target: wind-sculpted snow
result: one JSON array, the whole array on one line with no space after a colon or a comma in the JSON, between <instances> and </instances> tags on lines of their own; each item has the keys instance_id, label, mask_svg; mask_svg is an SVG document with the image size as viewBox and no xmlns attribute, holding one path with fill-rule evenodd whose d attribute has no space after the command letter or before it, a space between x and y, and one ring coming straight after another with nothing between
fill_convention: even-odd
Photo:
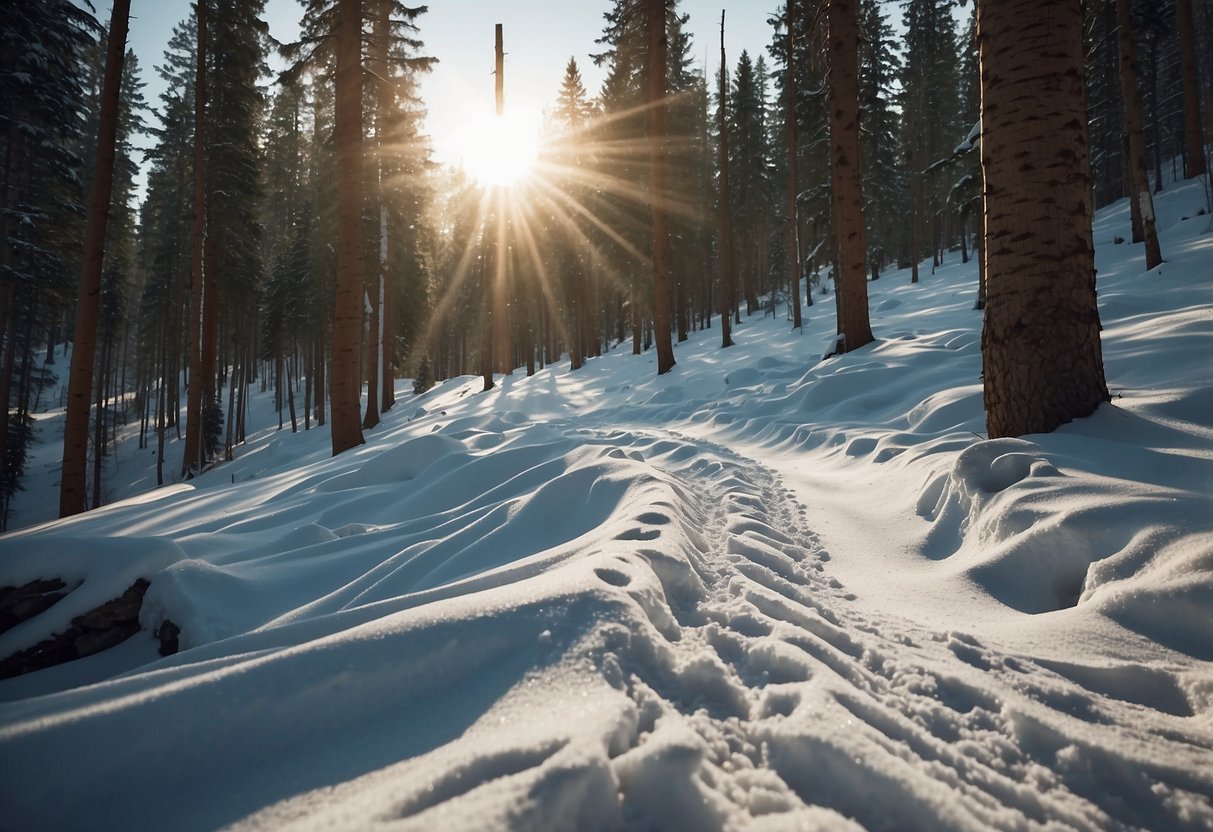
<instances>
[{"instance_id":1,"label":"wind-sculpted snow","mask_svg":"<svg viewBox=\"0 0 1213 832\"><path fill-rule=\"evenodd\" d=\"M988 440L982 434L978 313L972 312L972 266L954 265L912 287L893 274L871 285L879 342L855 354L816 363L834 322L814 306L806 334L788 333L783 321L752 321L734 331L739 346L720 352L710 331L681 347L675 372L657 380L649 356L607 355L572 373L565 362L481 394L479 378L452 379L390 413L362 447L329 459L327 432L262 433L232 461L190 483L0 538L0 587L56 576L76 588L51 609L0 636L9 649L28 648L140 577L148 579L139 635L104 653L0 683L1 826L17 828L244 829L1208 829L1213 827L1213 555L1213 431L1205 394L1212 308L1198 269L1208 239L1176 219L1164 238L1172 284L1139 296L1129 258L1101 272L1112 405L1049 436ZM179 626L181 653L160 658L151 634L165 619ZM1163 221L1199 195L1190 185L1158 200Z\"/></svg>"}]
</instances>

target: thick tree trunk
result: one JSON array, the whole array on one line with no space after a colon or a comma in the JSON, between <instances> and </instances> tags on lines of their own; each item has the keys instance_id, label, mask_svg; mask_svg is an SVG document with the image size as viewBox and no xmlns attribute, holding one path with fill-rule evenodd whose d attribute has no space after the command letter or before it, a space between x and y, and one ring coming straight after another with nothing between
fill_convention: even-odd
<instances>
[{"instance_id":1,"label":"thick tree trunk","mask_svg":"<svg viewBox=\"0 0 1213 832\"><path fill-rule=\"evenodd\" d=\"M666 156L667 114L666 94L668 51L666 29L665 0L646 0L647 60L647 76L649 112L649 154L651 166L650 201L652 248L654 334L657 353L657 372L659 376L670 371L675 364L670 328L670 252L665 201L667 197L667 160Z\"/></svg>"},{"instance_id":2,"label":"thick tree trunk","mask_svg":"<svg viewBox=\"0 0 1213 832\"><path fill-rule=\"evenodd\" d=\"M1137 203L1141 218L1141 231L1146 253L1146 269L1151 270L1163 261L1157 235L1152 197L1146 170L1140 98L1137 88L1129 0L1116 0L1120 74L1124 107L1125 128L1128 150L1127 160L1130 186L1129 198Z\"/></svg>"},{"instance_id":3,"label":"thick tree trunk","mask_svg":"<svg viewBox=\"0 0 1213 832\"><path fill-rule=\"evenodd\" d=\"M984 391L989 438L1047 432L1072 419L1088 415L1109 397L1104 377L1095 291L1091 185L1083 75L1083 18L1081 0L978 0L977 27L982 85L981 156L985 198L986 305L982 338Z\"/></svg>"},{"instance_id":4,"label":"thick tree trunk","mask_svg":"<svg viewBox=\"0 0 1213 832\"><path fill-rule=\"evenodd\" d=\"M361 222L363 199L361 38L362 0L339 0L336 40L336 95L335 136L338 170L338 230L336 295L334 304L330 390L331 408L331 443L333 456L363 443L359 407L359 350L361 338L363 287L363 246Z\"/></svg>"},{"instance_id":5,"label":"thick tree trunk","mask_svg":"<svg viewBox=\"0 0 1213 832\"><path fill-rule=\"evenodd\" d=\"M834 351L846 353L873 341L869 319L866 264L866 233L862 208L858 91L858 26L855 0L831 0L829 8L829 63L831 68L829 86L832 192L839 270L836 274L837 331L839 338Z\"/></svg>"},{"instance_id":6,"label":"thick tree trunk","mask_svg":"<svg viewBox=\"0 0 1213 832\"><path fill-rule=\"evenodd\" d=\"M115 0L111 16L105 73L103 83L96 162L90 200L69 380L61 479L60 516L64 517L85 511L85 487L89 433L90 399L93 391L94 371L102 270L111 196L121 82L129 17L130 0Z\"/></svg>"},{"instance_id":7,"label":"thick tree trunk","mask_svg":"<svg viewBox=\"0 0 1213 832\"><path fill-rule=\"evenodd\" d=\"M721 293L720 308L722 320L722 349L733 345L731 334L731 311L736 291L735 258L730 197L729 144L729 126L726 112L727 96L727 68L724 32L725 10L721 11L720 60L720 87L718 103L720 190L720 245Z\"/></svg>"},{"instance_id":8,"label":"thick tree trunk","mask_svg":"<svg viewBox=\"0 0 1213 832\"><path fill-rule=\"evenodd\" d=\"M799 137L796 102L797 94L794 70L795 66L794 51L795 13L794 0L787 0L786 17L787 30L786 37L785 104L787 151L787 194L786 198L788 275L793 328L798 329L802 327L802 320L800 296L801 258L797 201L799 186L798 165Z\"/></svg>"},{"instance_id":9,"label":"thick tree trunk","mask_svg":"<svg viewBox=\"0 0 1213 832\"><path fill-rule=\"evenodd\" d=\"M1184 109L1185 143L1184 172L1185 178L1193 178L1206 172L1206 162L1200 110L1197 61L1191 0L1176 0L1176 12L1182 64Z\"/></svg>"}]
</instances>

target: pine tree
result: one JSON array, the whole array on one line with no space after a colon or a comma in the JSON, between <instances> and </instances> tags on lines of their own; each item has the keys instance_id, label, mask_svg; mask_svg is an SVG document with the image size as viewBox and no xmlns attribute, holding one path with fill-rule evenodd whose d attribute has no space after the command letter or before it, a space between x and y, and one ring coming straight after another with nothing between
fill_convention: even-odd
<instances>
[{"instance_id":1,"label":"pine tree","mask_svg":"<svg viewBox=\"0 0 1213 832\"><path fill-rule=\"evenodd\" d=\"M9 496L18 488L25 446L32 432L26 419L31 388L22 382L33 350L33 326L43 308L59 308L58 298L69 298L76 289L83 238L80 219L84 213L80 184L81 150L94 139L83 135L84 92L87 75L87 57L100 27L90 14L67 0L47 0L37 3L0 3L0 230L0 486ZM7 519L7 500L0 521Z\"/></svg>"},{"instance_id":2,"label":"pine tree","mask_svg":"<svg viewBox=\"0 0 1213 832\"><path fill-rule=\"evenodd\" d=\"M901 75L902 146L910 186L911 234L908 249L910 255L913 283L918 281L918 264L925 252L931 251L934 264L940 263L939 252L946 246L945 231L940 221L948 183L943 182L929 170L933 164L947 157L968 125L961 126L957 117L958 56L950 0L905 0L903 7L906 53Z\"/></svg>"},{"instance_id":3,"label":"pine tree","mask_svg":"<svg viewBox=\"0 0 1213 832\"><path fill-rule=\"evenodd\" d=\"M738 271L749 314L758 306L758 294L767 289L770 256L769 242L774 226L775 187L772 175L772 149L768 134L765 62L760 55L757 64L752 62L747 51L743 51L738 61L728 102L731 144L729 150L729 162L732 173L730 200L738 244Z\"/></svg>"},{"instance_id":4,"label":"pine tree","mask_svg":"<svg viewBox=\"0 0 1213 832\"><path fill-rule=\"evenodd\" d=\"M1197 52L1193 17L1192 0L1176 0L1177 29L1181 48L1184 110L1185 161L1184 178L1193 178L1206 173L1206 166L1199 91Z\"/></svg>"},{"instance_id":5,"label":"pine tree","mask_svg":"<svg viewBox=\"0 0 1213 832\"><path fill-rule=\"evenodd\" d=\"M336 28L336 108L335 136L338 170L337 285L333 316L331 390L332 428L332 451L335 455L363 443L359 410L359 348L362 317L363 255L363 237L361 219L363 201L362 116L362 90L360 40L362 13L362 0L339 0Z\"/></svg>"},{"instance_id":6,"label":"pine tree","mask_svg":"<svg viewBox=\"0 0 1213 832\"><path fill-rule=\"evenodd\" d=\"M878 279L885 263L896 254L900 233L904 226L905 180L904 170L898 163L900 152L897 133L897 116L894 109L896 95L894 82L901 68L893 32L877 0L861 0L859 7L861 34L859 49L859 82L861 109L861 148L864 161L862 182L868 247L867 260L872 279Z\"/></svg>"},{"instance_id":7,"label":"pine tree","mask_svg":"<svg viewBox=\"0 0 1213 832\"><path fill-rule=\"evenodd\" d=\"M666 0L646 0L645 13L647 40L646 64L647 98L649 108L650 204L652 244L654 337L657 351L657 374L662 375L670 371L675 363L670 335L670 270L669 239L666 210L663 204L667 193L668 158L667 135L667 72L668 42L666 28Z\"/></svg>"},{"instance_id":8,"label":"pine tree","mask_svg":"<svg viewBox=\"0 0 1213 832\"><path fill-rule=\"evenodd\" d=\"M830 77L829 82L831 163L834 218L838 251L836 280L837 332L836 353L849 352L870 343L873 339L869 321L865 258L867 249L861 184L862 160L860 149L858 62L859 20L855 0L830 0L828 9Z\"/></svg>"},{"instance_id":9,"label":"pine tree","mask_svg":"<svg viewBox=\"0 0 1213 832\"><path fill-rule=\"evenodd\" d=\"M1163 261L1158 241L1151 193L1145 167L1141 110L1137 84L1129 0L1116 0L1121 87L1123 96L1125 121L1124 126L1128 152L1127 167L1130 203L1137 211L1137 220L1133 228L1133 242L1144 242L1146 254L1146 270L1153 269Z\"/></svg>"},{"instance_id":10,"label":"pine tree","mask_svg":"<svg viewBox=\"0 0 1213 832\"><path fill-rule=\"evenodd\" d=\"M725 44L725 11L721 11L719 90L717 107L718 113L719 147L720 203L719 207L720 223L721 302L720 306L721 316L722 348L732 347L731 320L736 295L736 262L732 221L730 172L729 167L728 77Z\"/></svg>"},{"instance_id":11,"label":"pine tree","mask_svg":"<svg viewBox=\"0 0 1213 832\"><path fill-rule=\"evenodd\" d=\"M96 339L101 290L101 278L110 205L119 113L119 101L130 4L129 0L115 0L110 24L105 76L102 92L97 149L84 250L67 404L60 498L60 517L67 516L85 511L85 473L87 458L89 416L93 383Z\"/></svg>"}]
</instances>

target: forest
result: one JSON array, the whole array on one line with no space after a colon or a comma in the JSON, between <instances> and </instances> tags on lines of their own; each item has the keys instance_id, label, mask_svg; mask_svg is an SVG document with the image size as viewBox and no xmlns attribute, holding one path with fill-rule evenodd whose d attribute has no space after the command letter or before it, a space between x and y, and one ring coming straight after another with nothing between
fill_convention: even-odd
<instances>
[{"instance_id":1,"label":"forest","mask_svg":"<svg viewBox=\"0 0 1213 832\"><path fill-rule=\"evenodd\" d=\"M620 0L606 7L593 61L607 71L600 90L586 90L575 55L551 101L532 165L517 179L507 152L493 177L432 162L418 79L439 60L424 48L425 8L381 0L306 3L299 42L275 43L261 18L263 3L218 1L193 7L153 69L169 83L160 101L144 101L138 57L122 48L128 10L118 3L107 26L70 1L5 5L2 102L4 262L0 270L1 365L0 488L5 507L21 483L32 412L51 403L68 407L60 512L65 515L103 504L108 459L119 428L138 421L138 446L157 449L157 484L174 482L238 453L247 433L248 390L273 388L281 423L298 432L331 423L334 453L357 445L395 403L395 377L413 377L418 391L438 380L469 374L533 373L567 354L572 370L612 349L656 350L663 373L689 333L716 325L727 348L731 327L782 308L799 328L803 305L838 303L838 353L870 341L865 285L892 267L911 267L911 281L955 252L989 270L988 241L1027 232L1019 207L1003 229L984 202L997 164L1019 144L1047 142L1087 212L1133 193L1134 239L1161 261L1149 200L1166 167L1201 174L1213 82L1210 4L1153 0L1089 3L1071 15L1075 34L1067 72L1079 74L1054 125L1033 138L981 115L980 3L960 16L948 0L787 3L771 16L767 53L725 56L721 16L723 73L705 78L678 4ZM992 436L1039 432L1089 412L1106 396L1093 328L1064 334L1044 319L1018 345L993 308L986 318ZM67 402L46 402L56 346L74 345ZM1088 352L1082 394L1047 364L1072 348ZM1020 291L1018 251L982 287L982 298ZM1001 358L1027 346L1058 354L1019 376ZM1067 398L1029 416L1015 399ZM1088 257L1065 267L1078 284L1091 269ZM1051 303L1093 304L1059 286ZM144 159L134 146L143 132L155 138ZM146 167L146 186L136 202L136 171ZM271 52L289 68L271 74ZM1002 53L991 51L991 81Z\"/></svg>"},{"instance_id":2,"label":"forest","mask_svg":"<svg viewBox=\"0 0 1213 832\"><path fill-rule=\"evenodd\" d=\"M173 3L19 0L0 7L0 612L0 826L6 829L253 830L1213 830L1213 142L1213 3L1208 0L788 0L774 5L704 0L467 0L412 7L395 0L212 0Z\"/></svg>"}]
</instances>

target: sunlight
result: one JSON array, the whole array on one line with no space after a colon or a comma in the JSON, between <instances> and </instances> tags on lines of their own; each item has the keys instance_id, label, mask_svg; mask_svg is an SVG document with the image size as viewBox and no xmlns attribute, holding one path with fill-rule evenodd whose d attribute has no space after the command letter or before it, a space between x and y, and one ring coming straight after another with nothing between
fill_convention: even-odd
<instances>
[{"instance_id":1,"label":"sunlight","mask_svg":"<svg viewBox=\"0 0 1213 832\"><path fill-rule=\"evenodd\" d=\"M513 110L500 117L490 114L479 114L471 117L466 123L466 128L460 135L456 155L462 166L483 187L508 187L516 185L528 178L533 171L539 152L539 115L525 110Z\"/></svg>"}]
</instances>

